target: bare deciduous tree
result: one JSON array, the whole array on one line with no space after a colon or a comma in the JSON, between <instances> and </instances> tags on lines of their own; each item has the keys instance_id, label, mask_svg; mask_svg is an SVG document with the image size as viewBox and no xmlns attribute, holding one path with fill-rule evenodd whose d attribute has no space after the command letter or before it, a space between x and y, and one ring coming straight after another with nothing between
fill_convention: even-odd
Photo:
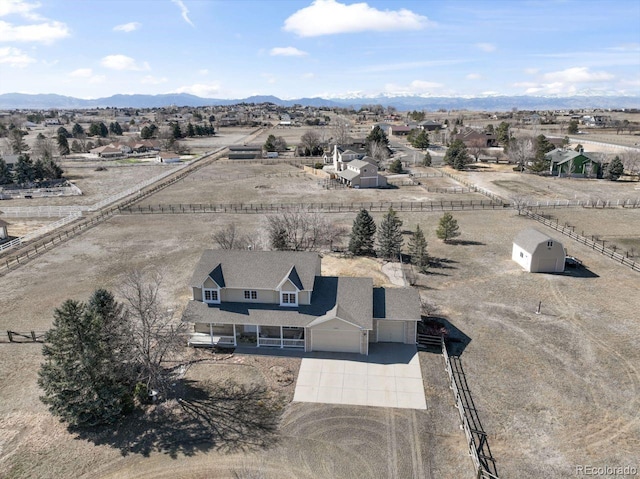
<instances>
[{"instance_id":1,"label":"bare deciduous tree","mask_svg":"<svg viewBox=\"0 0 640 479\"><path fill-rule=\"evenodd\" d=\"M332 129L332 134L335 142L339 145L343 145L347 144L351 142L350 132L351 128L351 123L344 119L338 118Z\"/></svg>"},{"instance_id":2,"label":"bare deciduous tree","mask_svg":"<svg viewBox=\"0 0 640 479\"><path fill-rule=\"evenodd\" d=\"M318 148L320 144L320 137L318 133L313 130L309 130L302 135L300 139L300 147L307 151L309 155L314 155Z\"/></svg>"},{"instance_id":3,"label":"bare deciduous tree","mask_svg":"<svg viewBox=\"0 0 640 479\"><path fill-rule=\"evenodd\" d=\"M486 141L482 138L478 138L470 141L467 146L467 150L469 154L473 156L474 160L477 162L480 156L480 155L484 153L484 149L486 146Z\"/></svg>"},{"instance_id":4,"label":"bare deciduous tree","mask_svg":"<svg viewBox=\"0 0 640 479\"><path fill-rule=\"evenodd\" d=\"M212 235L213 239L217 244L220 249L231 250L237 250L248 249L249 241L245 235L240 234L237 230L235 223L233 223L218 231Z\"/></svg>"},{"instance_id":5,"label":"bare deciduous tree","mask_svg":"<svg viewBox=\"0 0 640 479\"><path fill-rule=\"evenodd\" d=\"M389 158L389 151L387 146L381 143L371 142L369 145L370 156L376 161L379 166L381 163Z\"/></svg>"},{"instance_id":6,"label":"bare deciduous tree","mask_svg":"<svg viewBox=\"0 0 640 479\"><path fill-rule=\"evenodd\" d=\"M517 164L521 171L523 171L527 162L531 160L535 157L535 150L533 142L530 138L512 138L509 142L508 155L511 162Z\"/></svg>"},{"instance_id":7,"label":"bare deciduous tree","mask_svg":"<svg viewBox=\"0 0 640 479\"><path fill-rule=\"evenodd\" d=\"M320 212L296 211L288 211L267 217L267 224L266 229L269 235L271 247L277 249L299 251L314 251L326 246L330 246L347 232L342 229L333 227Z\"/></svg>"},{"instance_id":8,"label":"bare deciduous tree","mask_svg":"<svg viewBox=\"0 0 640 479\"><path fill-rule=\"evenodd\" d=\"M138 369L138 381L146 384L148 390L166 391L168 376L164 361L177 354L184 345L183 335L186 329L186 323L176 321L172 310L160 299L160 290L163 279L162 274L156 270L140 271L134 270L125 275L122 281L119 292L123 300L130 325L131 339L135 356L132 360Z\"/></svg>"}]
</instances>

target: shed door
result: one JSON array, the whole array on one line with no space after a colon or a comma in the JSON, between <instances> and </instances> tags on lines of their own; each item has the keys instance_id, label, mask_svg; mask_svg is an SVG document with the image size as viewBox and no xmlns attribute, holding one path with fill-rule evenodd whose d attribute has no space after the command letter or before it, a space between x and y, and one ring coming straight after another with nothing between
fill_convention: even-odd
<instances>
[{"instance_id":1,"label":"shed door","mask_svg":"<svg viewBox=\"0 0 640 479\"><path fill-rule=\"evenodd\" d=\"M356 353L360 353L360 331L328 330L312 330L312 351L348 352Z\"/></svg>"},{"instance_id":2,"label":"shed door","mask_svg":"<svg viewBox=\"0 0 640 479\"><path fill-rule=\"evenodd\" d=\"M378 342L387 342L404 343L404 321L399 321L379 320L377 324L378 324Z\"/></svg>"},{"instance_id":3,"label":"shed door","mask_svg":"<svg viewBox=\"0 0 640 479\"><path fill-rule=\"evenodd\" d=\"M554 258L541 258L539 262L539 266L538 271L541 272L555 272L556 270L556 259Z\"/></svg>"}]
</instances>

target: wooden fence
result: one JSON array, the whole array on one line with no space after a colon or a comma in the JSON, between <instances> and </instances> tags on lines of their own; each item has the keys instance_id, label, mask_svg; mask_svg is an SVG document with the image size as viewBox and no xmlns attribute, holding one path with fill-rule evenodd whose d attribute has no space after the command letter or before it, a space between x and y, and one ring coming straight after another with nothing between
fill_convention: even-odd
<instances>
[{"instance_id":1,"label":"wooden fence","mask_svg":"<svg viewBox=\"0 0 640 479\"><path fill-rule=\"evenodd\" d=\"M34 331L22 332L7 330L7 341L3 341L1 342L24 343L40 343L44 342L45 331Z\"/></svg>"},{"instance_id":2,"label":"wooden fence","mask_svg":"<svg viewBox=\"0 0 640 479\"><path fill-rule=\"evenodd\" d=\"M610 248L605 248L605 242L600 242L575 233L571 227L561 225L525 208L524 212L527 216L585 245L609 258L634 270L640 272L640 263L634 260L630 259L625 255L621 254Z\"/></svg>"},{"instance_id":3,"label":"wooden fence","mask_svg":"<svg viewBox=\"0 0 640 479\"><path fill-rule=\"evenodd\" d=\"M441 339L441 345L447 373L450 381L450 386L453 392L459 414L467 440L470 455L474 464L477 479L498 479L497 468L488 443L487 436L478 417L477 410L473 401L459 357L449 357L443 336Z\"/></svg>"},{"instance_id":4,"label":"wooden fence","mask_svg":"<svg viewBox=\"0 0 640 479\"><path fill-rule=\"evenodd\" d=\"M164 204L141 206L129 206L121 208L121 213L136 214L175 214L198 213L245 213L254 214L277 213L291 211L338 213L356 212L363 208L371 212L386 212L390 207L399 212L420 212L454 210L487 210L502 209L504 205L484 200L461 200L459 201L408 202L365 202L343 203L281 203L277 204L267 203L246 204L242 203L230 204Z\"/></svg>"}]
</instances>

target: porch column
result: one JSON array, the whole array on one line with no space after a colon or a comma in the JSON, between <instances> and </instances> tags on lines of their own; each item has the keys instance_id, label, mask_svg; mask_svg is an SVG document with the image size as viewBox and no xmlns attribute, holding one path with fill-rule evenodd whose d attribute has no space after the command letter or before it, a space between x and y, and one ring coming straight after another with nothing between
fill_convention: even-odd
<instances>
[{"instance_id":1,"label":"porch column","mask_svg":"<svg viewBox=\"0 0 640 479\"><path fill-rule=\"evenodd\" d=\"M236 326L237 325L233 324L233 342L234 346L237 346L236 331Z\"/></svg>"},{"instance_id":2,"label":"porch column","mask_svg":"<svg viewBox=\"0 0 640 479\"><path fill-rule=\"evenodd\" d=\"M256 328L256 333L257 347L260 347L260 325L257 325Z\"/></svg>"},{"instance_id":3,"label":"porch column","mask_svg":"<svg viewBox=\"0 0 640 479\"><path fill-rule=\"evenodd\" d=\"M283 328L284 327L280 326L280 334L281 348L285 347L284 346L283 339Z\"/></svg>"},{"instance_id":4,"label":"porch column","mask_svg":"<svg viewBox=\"0 0 640 479\"><path fill-rule=\"evenodd\" d=\"M214 344L213 335L213 323L210 323L210 343L213 347Z\"/></svg>"}]
</instances>

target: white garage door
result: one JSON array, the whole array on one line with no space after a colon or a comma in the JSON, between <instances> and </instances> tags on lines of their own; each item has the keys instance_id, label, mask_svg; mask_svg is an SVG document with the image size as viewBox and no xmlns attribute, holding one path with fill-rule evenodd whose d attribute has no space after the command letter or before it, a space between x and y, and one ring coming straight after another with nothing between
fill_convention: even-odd
<instances>
[{"instance_id":1,"label":"white garage door","mask_svg":"<svg viewBox=\"0 0 640 479\"><path fill-rule=\"evenodd\" d=\"M556 261L554 258L548 259L550 258L541 258L539 262L539 267L538 271L541 272L555 272L556 268Z\"/></svg>"},{"instance_id":2,"label":"white garage door","mask_svg":"<svg viewBox=\"0 0 640 479\"><path fill-rule=\"evenodd\" d=\"M379 320L377 324L378 324L378 342L389 342L404 343L404 321L393 321Z\"/></svg>"},{"instance_id":3,"label":"white garage door","mask_svg":"<svg viewBox=\"0 0 640 479\"><path fill-rule=\"evenodd\" d=\"M361 334L359 331L317 330L312 330L312 351L348 352L360 353L360 338Z\"/></svg>"}]
</instances>

